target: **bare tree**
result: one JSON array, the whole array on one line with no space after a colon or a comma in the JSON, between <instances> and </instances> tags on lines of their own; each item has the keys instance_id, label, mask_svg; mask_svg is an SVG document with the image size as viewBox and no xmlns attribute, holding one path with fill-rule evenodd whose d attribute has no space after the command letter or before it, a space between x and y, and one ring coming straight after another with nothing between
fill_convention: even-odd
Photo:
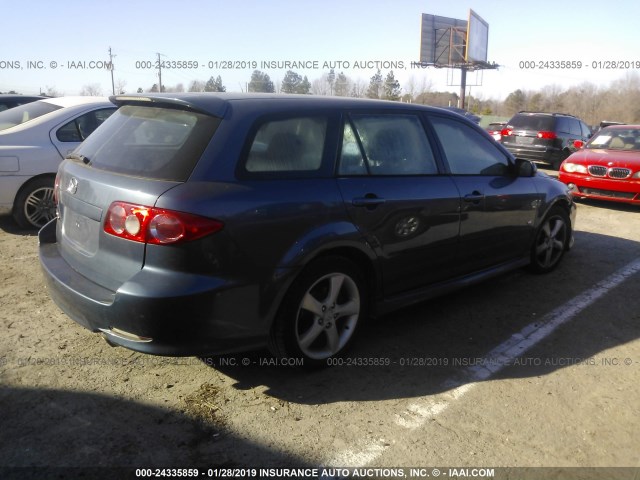
<instances>
[{"instance_id":1,"label":"bare tree","mask_svg":"<svg viewBox=\"0 0 640 480\"><path fill-rule=\"evenodd\" d=\"M100 85L96 83L92 84L88 84L83 86L81 90L80 95L85 96L101 96L102 94L102 89Z\"/></svg>"},{"instance_id":2,"label":"bare tree","mask_svg":"<svg viewBox=\"0 0 640 480\"><path fill-rule=\"evenodd\" d=\"M125 90L126 84L127 84L126 80L120 79L118 79L115 83L115 93L118 94L122 94L126 93Z\"/></svg>"},{"instance_id":3,"label":"bare tree","mask_svg":"<svg viewBox=\"0 0 640 480\"><path fill-rule=\"evenodd\" d=\"M316 79L311 82L311 90L312 94L317 95L329 95L330 89L328 81L327 74L323 74L319 79Z\"/></svg>"},{"instance_id":4,"label":"bare tree","mask_svg":"<svg viewBox=\"0 0 640 480\"><path fill-rule=\"evenodd\" d=\"M429 94L432 92L433 82L424 75L415 88L413 96L413 101L417 103L424 104L428 103Z\"/></svg>"},{"instance_id":5,"label":"bare tree","mask_svg":"<svg viewBox=\"0 0 640 480\"><path fill-rule=\"evenodd\" d=\"M350 96L357 98L361 98L365 96L368 87L368 83L363 80L359 78L352 83L352 87L351 91Z\"/></svg>"},{"instance_id":6,"label":"bare tree","mask_svg":"<svg viewBox=\"0 0 640 480\"><path fill-rule=\"evenodd\" d=\"M199 80L195 80L190 83L188 90L190 92L205 92L206 82Z\"/></svg>"},{"instance_id":7,"label":"bare tree","mask_svg":"<svg viewBox=\"0 0 640 480\"><path fill-rule=\"evenodd\" d=\"M351 79L342 72L340 72L336 77L334 85L334 95L339 96L348 96L352 88L352 83Z\"/></svg>"},{"instance_id":8,"label":"bare tree","mask_svg":"<svg viewBox=\"0 0 640 480\"><path fill-rule=\"evenodd\" d=\"M60 93L60 92L56 90L55 86L51 87L49 86L45 86L46 90L45 95L49 97L59 97L64 95Z\"/></svg>"},{"instance_id":9,"label":"bare tree","mask_svg":"<svg viewBox=\"0 0 640 480\"><path fill-rule=\"evenodd\" d=\"M543 98L541 108L542 111L552 112L556 111L557 112L564 110L563 99L563 88L556 84L552 84L544 87L541 92Z\"/></svg>"}]
</instances>

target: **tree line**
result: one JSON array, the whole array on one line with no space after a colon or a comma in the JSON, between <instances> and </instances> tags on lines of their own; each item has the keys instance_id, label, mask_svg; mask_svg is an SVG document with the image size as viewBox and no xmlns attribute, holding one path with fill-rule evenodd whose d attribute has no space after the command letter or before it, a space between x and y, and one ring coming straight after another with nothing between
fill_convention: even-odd
<instances>
[{"instance_id":1,"label":"tree line","mask_svg":"<svg viewBox=\"0 0 640 480\"><path fill-rule=\"evenodd\" d=\"M512 92L502 101L471 98L469 103L474 110L480 113L490 112L495 115L510 116L519 111L536 111L568 113L579 117L587 123L595 126L602 120L618 121L630 124L640 124L640 76L636 71L631 71L606 86L599 86L587 81L565 89L557 85L549 85L537 90L528 90L518 89Z\"/></svg>"},{"instance_id":2,"label":"tree line","mask_svg":"<svg viewBox=\"0 0 640 480\"><path fill-rule=\"evenodd\" d=\"M486 99L480 94L467 96L467 110L479 115L490 115L508 118L518 111L536 111L568 113L579 117L593 126L605 119L629 123L640 123L640 76L636 71L631 71L606 86L598 86L588 81L565 89L557 85L549 85L537 90L515 89L504 100ZM266 72L255 70L246 84L240 86L242 91L273 93L325 95L380 99L437 106L457 106L459 102L458 93L434 91L432 82L426 76L419 79L411 76L402 87L391 70L385 74L379 70L367 82L360 79L353 79L341 72L330 71L312 80L289 69L281 82L274 82ZM221 76L213 77L206 81L194 80L186 87L182 84L161 87L163 92L224 92L228 89L223 83ZM84 86L82 94L96 94L95 86ZM159 91L157 83L146 90L138 88L138 93Z\"/></svg>"},{"instance_id":3,"label":"tree line","mask_svg":"<svg viewBox=\"0 0 640 480\"><path fill-rule=\"evenodd\" d=\"M393 71L389 71L385 77L379 69L372 77L368 85L359 80L354 81L342 72L337 73L332 69L311 83L307 76L303 76L291 70L287 71L282 81L277 86L267 73L257 70L253 71L249 82L241 89L248 92L325 95L360 97L390 100L394 101L407 100L402 98L402 90L399 82L395 77ZM195 80L191 82L187 88L181 83L174 86L162 85L162 92L225 92L226 88L220 76L212 77L207 81ZM145 91L152 92L160 91L157 83ZM146 90L138 88L138 93L142 93Z\"/></svg>"}]
</instances>

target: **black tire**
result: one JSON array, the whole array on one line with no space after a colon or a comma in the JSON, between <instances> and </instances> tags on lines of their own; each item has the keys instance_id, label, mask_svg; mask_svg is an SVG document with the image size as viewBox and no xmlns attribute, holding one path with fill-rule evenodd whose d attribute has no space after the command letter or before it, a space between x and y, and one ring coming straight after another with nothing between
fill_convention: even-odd
<instances>
[{"instance_id":1,"label":"black tire","mask_svg":"<svg viewBox=\"0 0 640 480\"><path fill-rule=\"evenodd\" d=\"M20 227L27 229L39 229L56 216L56 206L54 200L54 177L40 177L30 181L25 185L21 189L16 197L13 208L13 217Z\"/></svg>"},{"instance_id":2,"label":"black tire","mask_svg":"<svg viewBox=\"0 0 640 480\"><path fill-rule=\"evenodd\" d=\"M367 287L361 272L354 263L342 257L332 256L319 259L311 263L295 281L285 297L272 328L269 347L273 354L280 358L301 358L305 368L316 368L331 365L331 359L342 356L352 344L358 327L366 317L368 304Z\"/></svg>"},{"instance_id":3,"label":"black tire","mask_svg":"<svg viewBox=\"0 0 640 480\"><path fill-rule=\"evenodd\" d=\"M548 213L537 230L533 244L531 248L531 262L529 268L536 273L547 273L552 271L558 266L566 251L571 237L571 229L569 216L565 210L559 207L553 207Z\"/></svg>"}]
</instances>

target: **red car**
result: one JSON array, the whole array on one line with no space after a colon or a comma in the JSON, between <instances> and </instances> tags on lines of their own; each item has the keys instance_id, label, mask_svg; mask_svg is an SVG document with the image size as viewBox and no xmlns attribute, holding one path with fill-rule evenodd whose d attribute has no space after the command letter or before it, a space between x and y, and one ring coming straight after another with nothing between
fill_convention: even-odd
<instances>
[{"instance_id":1,"label":"red car","mask_svg":"<svg viewBox=\"0 0 640 480\"><path fill-rule=\"evenodd\" d=\"M502 137L502 133L501 135L502 130L506 127L507 123L505 122L492 122L494 123L490 123L487 127L486 130L496 141L500 141Z\"/></svg>"},{"instance_id":2,"label":"red car","mask_svg":"<svg viewBox=\"0 0 640 480\"><path fill-rule=\"evenodd\" d=\"M574 197L581 198L590 198L635 204L640 204L640 125L618 125L603 128L578 151L569 156L562 164L559 173L559 180L568 185Z\"/></svg>"}]
</instances>

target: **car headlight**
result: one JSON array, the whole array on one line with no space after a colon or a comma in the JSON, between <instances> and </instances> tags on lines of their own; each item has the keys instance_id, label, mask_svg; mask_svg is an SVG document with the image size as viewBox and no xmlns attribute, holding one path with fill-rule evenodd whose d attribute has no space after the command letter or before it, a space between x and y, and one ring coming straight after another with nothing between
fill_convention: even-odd
<instances>
[{"instance_id":1,"label":"car headlight","mask_svg":"<svg viewBox=\"0 0 640 480\"><path fill-rule=\"evenodd\" d=\"M640 170L638 171L631 176L631 178L636 178L640 179Z\"/></svg>"},{"instance_id":2,"label":"car headlight","mask_svg":"<svg viewBox=\"0 0 640 480\"><path fill-rule=\"evenodd\" d=\"M564 170L569 173L581 173L586 174L587 172L587 167L583 165L569 162L564 162L562 166L563 170Z\"/></svg>"}]
</instances>

